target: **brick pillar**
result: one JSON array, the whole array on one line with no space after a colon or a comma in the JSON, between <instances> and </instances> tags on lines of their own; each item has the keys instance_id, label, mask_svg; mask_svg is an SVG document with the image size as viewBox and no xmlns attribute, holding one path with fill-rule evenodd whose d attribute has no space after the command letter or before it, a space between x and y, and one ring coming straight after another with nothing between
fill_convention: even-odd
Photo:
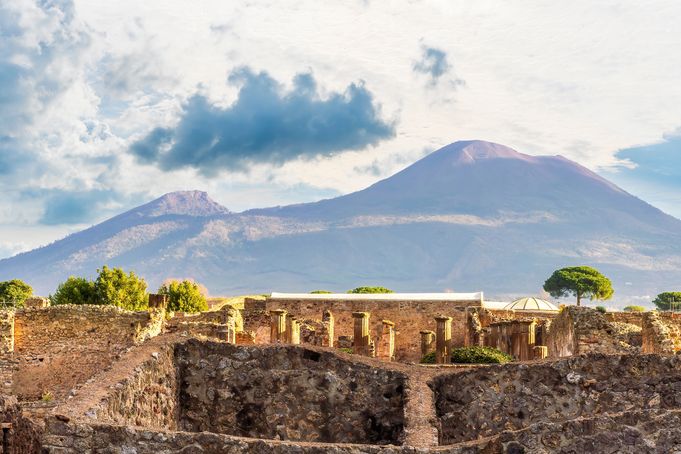
<instances>
[{"instance_id":1,"label":"brick pillar","mask_svg":"<svg viewBox=\"0 0 681 454\"><path fill-rule=\"evenodd\" d=\"M224 311L224 322L226 330L226 337L225 342L232 344L236 344L236 312L234 308L229 308Z\"/></svg>"},{"instance_id":2,"label":"brick pillar","mask_svg":"<svg viewBox=\"0 0 681 454\"><path fill-rule=\"evenodd\" d=\"M325 310L322 315L322 323L325 329L325 332L322 337L322 346L329 347L334 347L334 316L329 310Z\"/></svg>"},{"instance_id":3,"label":"brick pillar","mask_svg":"<svg viewBox=\"0 0 681 454\"><path fill-rule=\"evenodd\" d=\"M548 347L546 346L534 346L533 349L533 359L543 359L547 357L548 355Z\"/></svg>"},{"instance_id":4,"label":"brick pillar","mask_svg":"<svg viewBox=\"0 0 681 454\"><path fill-rule=\"evenodd\" d=\"M285 343L287 339L286 320L287 311L279 309L277 310L270 310L271 318L270 343Z\"/></svg>"},{"instance_id":5,"label":"brick pillar","mask_svg":"<svg viewBox=\"0 0 681 454\"><path fill-rule=\"evenodd\" d=\"M428 330L420 330L420 336L421 356L424 356L429 353L435 350L435 332Z\"/></svg>"},{"instance_id":6,"label":"brick pillar","mask_svg":"<svg viewBox=\"0 0 681 454\"><path fill-rule=\"evenodd\" d=\"M287 328L286 337L286 342L292 344L300 344L300 321L295 317L287 317L287 321L286 324Z\"/></svg>"},{"instance_id":7,"label":"brick pillar","mask_svg":"<svg viewBox=\"0 0 681 454\"><path fill-rule=\"evenodd\" d=\"M376 357L390 361L394 360L395 342L395 325L393 322L386 320L382 320L381 323L376 353Z\"/></svg>"},{"instance_id":8,"label":"brick pillar","mask_svg":"<svg viewBox=\"0 0 681 454\"><path fill-rule=\"evenodd\" d=\"M445 316L437 316L435 318L437 326L436 329L436 364L447 364L451 362L450 354L451 352L451 330L452 318Z\"/></svg>"},{"instance_id":9,"label":"brick pillar","mask_svg":"<svg viewBox=\"0 0 681 454\"><path fill-rule=\"evenodd\" d=\"M369 322L370 314L367 312L353 312L352 315L354 322L353 351L353 353L368 356L370 355L370 349Z\"/></svg>"}]
</instances>

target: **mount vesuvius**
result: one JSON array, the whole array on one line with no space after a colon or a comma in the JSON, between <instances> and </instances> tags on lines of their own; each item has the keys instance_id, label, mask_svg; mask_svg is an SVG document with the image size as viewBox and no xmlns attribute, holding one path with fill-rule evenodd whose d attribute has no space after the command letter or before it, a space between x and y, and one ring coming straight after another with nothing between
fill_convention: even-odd
<instances>
[{"instance_id":1,"label":"mount vesuvius","mask_svg":"<svg viewBox=\"0 0 681 454\"><path fill-rule=\"evenodd\" d=\"M398 173L363 190L340 197L310 203L233 213L210 199L206 193L196 191L174 192L44 247L0 261L0 280L19 278L28 281L38 293L49 294L69 275L93 276L100 265L121 266L145 277L153 290L166 277L191 277L207 286L212 294L238 294L268 291L307 291L319 288L342 291L360 285L382 285L402 291L484 290L488 297L537 293L553 269L577 263L598 267L614 281L616 298L655 294L681 285L681 221L664 213L576 163L559 156L529 156L497 144L481 141L460 141L440 149Z\"/></svg>"}]
</instances>

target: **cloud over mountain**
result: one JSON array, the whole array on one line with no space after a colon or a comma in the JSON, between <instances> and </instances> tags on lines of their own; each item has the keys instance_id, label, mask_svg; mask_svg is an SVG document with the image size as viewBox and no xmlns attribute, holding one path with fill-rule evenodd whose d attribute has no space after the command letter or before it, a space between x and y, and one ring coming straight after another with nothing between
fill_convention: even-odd
<instances>
[{"instance_id":1,"label":"cloud over mountain","mask_svg":"<svg viewBox=\"0 0 681 454\"><path fill-rule=\"evenodd\" d=\"M312 74L298 74L293 81L293 88L288 92L266 72L255 73L247 68L242 68L230 74L229 83L241 84L237 100L227 109L212 105L206 97L196 94L185 104L178 124L173 128L155 128L148 135L131 146L130 151L143 163L155 164L167 171L188 166L198 169L203 175L214 175L221 169L242 169L253 163L265 162L277 165L300 157L327 156L341 151L362 149L394 136L395 132L394 124L382 118L379 106L375 104L371 92L361 83L351 83L343 93L332 93L323 98L318 91L316 82Z\"/></svg>"}]
</instances>

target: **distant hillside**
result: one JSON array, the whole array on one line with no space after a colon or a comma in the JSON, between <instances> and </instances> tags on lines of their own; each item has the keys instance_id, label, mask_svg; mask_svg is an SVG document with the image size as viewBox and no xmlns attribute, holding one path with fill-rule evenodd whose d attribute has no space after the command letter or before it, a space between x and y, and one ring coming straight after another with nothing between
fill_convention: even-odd
<instances>
[{"instance_id":1,"label":"distant hillside","mask_svg":"<svg viewBox=\"0 0 681 454\"><path fill-rule=\"evenodd\" d=\"M153 289L167 277L193 277L206 285L213 294L242 294L274 290L299 291L317 289L344 290L361 284L379 284L403 291L484 291L488 297L537 293L546 277L557 267L573 264L588 264L598 267L613 278L618 296L648 295L681 285L681 222L633 196L580 165L559 156L528 156L496 143L468 141L449 144L402 171L363 190L337 198L312 203L232 213L199 191L174 192L43 248L0 261L0 279L20 277L30 282L41 294L51 293L67 275L91 275L103 264L133 269L147 278Z\"/></svg>"}]
</instances>

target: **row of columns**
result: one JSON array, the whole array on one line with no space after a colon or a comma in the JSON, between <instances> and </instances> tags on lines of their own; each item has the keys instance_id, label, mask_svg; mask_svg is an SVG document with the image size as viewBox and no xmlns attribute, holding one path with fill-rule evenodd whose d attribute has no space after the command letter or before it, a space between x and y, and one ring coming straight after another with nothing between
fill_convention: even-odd
<instances>
[{"instance_id":1,"label":"row of columns","mask_svg":"<svg viewBox=\"0 0 681 454\"><path fill-rule=\"evenodd\" d=\"M287 317L287 310L270 310L271 317L270 334L270 342L273 343L300 344L300 321L293 316Z\"/></svg>"}]
</instances>

